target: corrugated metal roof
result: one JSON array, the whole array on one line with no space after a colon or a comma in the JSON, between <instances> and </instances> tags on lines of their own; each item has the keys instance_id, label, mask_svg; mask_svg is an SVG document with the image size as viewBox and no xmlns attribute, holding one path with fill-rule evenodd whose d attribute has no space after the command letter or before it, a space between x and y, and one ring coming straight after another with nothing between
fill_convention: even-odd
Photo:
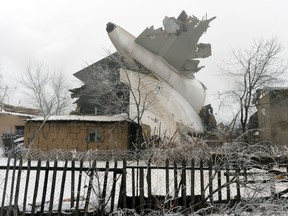
<instances>
[{"instance_id":1,"label":"corrugated metal roof","mask_svg":"<svg viewBox=\"0 0 288 216\"><path fill-rule=\"evenodd\" d=\"M81 121L106 122L111 122L126 121L130 121L127 115L123 114L123 115L105 116L87 116L71 115L55 116L51 116L45 121ZM29 119L26 121L44 121L44 117L38 117L36 118Z\"/></svg>"}]
</instances>

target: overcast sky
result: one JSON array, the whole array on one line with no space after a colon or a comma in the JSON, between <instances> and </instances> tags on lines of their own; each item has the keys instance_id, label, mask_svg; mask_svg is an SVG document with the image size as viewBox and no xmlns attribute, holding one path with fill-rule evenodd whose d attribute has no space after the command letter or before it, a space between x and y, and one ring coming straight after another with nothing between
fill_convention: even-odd
<instances>
[{"instance_id":1,"label":"overcast sky","mask_svg":"<svg viewBox=\"0 0 288 216\"><path fill-rule=\"evenodd\" d=\"M133 0L112 0L108 1L88 0L0 0L0 60L4 81L12 87L17 87L15 94L11 102L15 104L26 104L20 96L20 86L16 80L20 80L28 62L33 62L37 61L45 64L50 71L61 70L67 75L67 79L71 80L73 87L79 87L79 83L74 82L72 74L87 66L87 64L96 62L107 55L107 49L111 52L115 50L106 33L106 23L113 22L119 25L137 37L147 26L162 27L162 21L166 15L177 17L184 9L188 15L194 15L199 18L217 16L199 42L212 44L212 56L200 63L206 66L195 76L207 86L207 103L214 103L217 92L228 86L219 75L218 66L231 61L231 49L248 48L253 39L262 37L268 39L274 36L278 36L280 41L286 49L283 54L287 54L288 46L288 30L287 26L288 16L288 0L182 0L178 1L156 0L137 1Z\"/></svg>"}]
</instances>

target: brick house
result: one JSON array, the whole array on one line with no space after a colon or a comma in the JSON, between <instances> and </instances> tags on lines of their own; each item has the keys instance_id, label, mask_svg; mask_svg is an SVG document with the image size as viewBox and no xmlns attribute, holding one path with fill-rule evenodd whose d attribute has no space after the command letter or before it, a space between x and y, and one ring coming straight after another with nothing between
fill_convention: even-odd
<instances>
[{"instance_id":1,"label":"brick house","mask_svg":"<svg viewBox=\"0 0 288 216\"><path fill-rule=\"evenodd\" d=\"M257 127L259 128L260 134L260 138L263 140L269 140L274 144L283 145L287 145L288 141L287 136L288 138L288 88L265 88L257 90L256 96L257 116L258 123Z\"/></svg>"},{"instance_id":2,"label":"brick house","mask_svg":"<svg viewBox=\"0 0 288 216\"><path fill-rule=\"evenodd\" d=\"M114 116L83 116L72 115L68 116L51 116L45 123L37 135L32 145L32 148L47 151L55 149L86 151L90 149L109 150L114 149L124 150L131 147L135 139L136 124L125 117L120 115ZM40 127L43 122L43 118L34 118L27 121L25 125L24 142L26 146L30 143L35 133Z\"/></svg>"}]
</instances>

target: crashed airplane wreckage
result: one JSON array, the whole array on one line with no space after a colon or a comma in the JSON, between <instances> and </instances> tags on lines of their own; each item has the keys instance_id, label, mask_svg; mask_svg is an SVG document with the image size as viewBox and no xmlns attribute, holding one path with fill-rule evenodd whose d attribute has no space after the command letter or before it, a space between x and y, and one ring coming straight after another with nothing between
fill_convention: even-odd
<instances>
[{"instance_id":1,"label":"crashed airplane wreckage","mask_svg":"<svg viewBox=\"0 0 288 216\"><path fill-rule=\"evenodd\" d=\"M199 71L202 67L198 67L199 62L198 58L203 58L211 55L211 48L210 44L198 44L199 39L209 26L209 24L215 17L203 20L199 20L195 17L190 17L183 11L177 19L165 17L163 21L164 29L160 29L148 28L136 38L116 24L108 23L106 29L110 39L119 53L124 57L128 64L132 64L136 61L142 65L155 76L141 76L141 83L145 88L145 83L151 83L154 78L158 94L150 94L150 107L144 113L141 122L153 128L160 128L169 136L173 135L177 130L190 129L200 132L203 131L203 126L200 118L198 114L203 106L205 101L205 86L194 77L194 73ZM133 91L133 84L137 84L138 72L126 71L122 71L123 76L135 81L131 82ZM135 114L135 107L131 107L130 112L132 119ZM152 89L147 91L151 92Z\"/></svg>"},{"instance_id":2,"label":"crashed airplane wreckage","mask_svg":"<svg viewBox=\"0 0 288 216\"><path fill-rule=\"evenodd\" d=\"M129 117L134 120L138 119L142 125L148 126L152 135L171 137L180 132L180 133L195 132L204 132L203 125L199 113L204 105L206 95L205 90L205 86L195 78L194 74L200 70L203 66L199 67L199 59L211 56L211 44L198 43L199 39L209 26L209 23L215 18L199 20L195 17L188 16L184 10L176 20L174 17L165 17L163 21L164 29L147 28L136 38L119 26L110 22L105 27L111 41L117 50L119 54L129 66L128 68L120 68L120 80L128 85L130 89ZM146 69L145 73L139 72L138 68L139 64ZM81 79L79 72L73 75Z\"/></svg>"}]
</instances>

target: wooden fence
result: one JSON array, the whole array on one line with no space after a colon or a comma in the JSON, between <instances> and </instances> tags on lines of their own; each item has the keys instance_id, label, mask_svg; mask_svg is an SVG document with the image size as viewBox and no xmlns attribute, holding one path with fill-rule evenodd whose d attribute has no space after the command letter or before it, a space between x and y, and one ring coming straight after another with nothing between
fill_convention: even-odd
<instances>
[{"instance_id":1,"label":"wooden fence","mask_svg":"<svg viewBox=\"0 0 288 216\"><path fill-rule=\"evenodd\" d=\"M232 170L228 167L220 169L211 163L200 162L197 167L193 161L179 164L167 160L165 166L157 166L140 162L123 161L119 162L79 161L24 161L20 159L8 159L6 165L0 166L0 182L1 206L0 215L5 215L6 212L17 212L17 215L90 215L101 215L112 214L119 209L134 209L138 212L163 209L170 211L177 208L183 212L192 211L209 203L230 202L239 201L241 196L241 181L247 179L247 172L245 176L241 170Z\"/></svg>"}]
</instances>

